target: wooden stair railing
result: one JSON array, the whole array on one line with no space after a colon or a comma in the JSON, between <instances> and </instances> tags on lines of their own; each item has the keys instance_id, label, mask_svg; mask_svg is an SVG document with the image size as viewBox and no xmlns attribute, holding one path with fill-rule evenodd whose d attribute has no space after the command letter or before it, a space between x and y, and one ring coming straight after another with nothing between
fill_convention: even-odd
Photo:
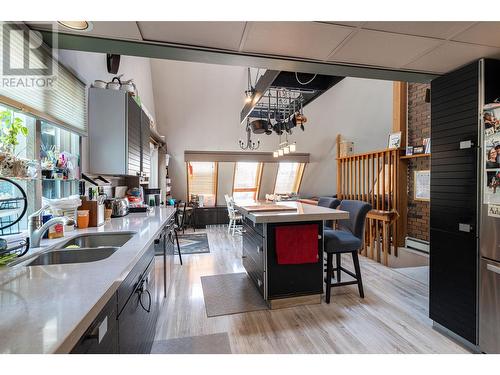
<instances>
[{"instance_id":1,"label":"wooden stair railing","mask_svg":"<svg viewBox=\"0 0 500 375\"><path fill-rule=\"evenodd\" d=\"M393 255L398 256L397 250L400 240L405 235L401 233L404 227L399 223L401 209L400 204L400 195L406 193L401 191L400 183L401 173L405 173L400 160L400 149L386 149L372 152L340 157L337 158L337 198L342 199L349 199L365 201L371 204L373 209L367 216L365 242L362 250L362 254L386 265L388 264L388 254L391 254L391 245L394 249ZM382 253L381 257L379 245L381 245Z\"/></svg>"}]
</instances>

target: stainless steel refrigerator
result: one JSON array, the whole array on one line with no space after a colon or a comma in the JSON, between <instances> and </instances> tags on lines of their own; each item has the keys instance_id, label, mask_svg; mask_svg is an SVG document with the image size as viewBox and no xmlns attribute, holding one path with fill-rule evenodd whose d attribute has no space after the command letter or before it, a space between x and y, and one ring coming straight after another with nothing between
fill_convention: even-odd
<instances>
[{"instance_id":1,"label":"stainless steel refrigerator","mask_svg":"<svg viewBox=\"0 0 500 375\"><path fill-rule=\"evenodd\" d=\"M479 284L479 345L482 352L489 353L500 353L500 103L495 103L485 86L485 77L483 69L481 84L482 103L481 140L482 145L479 149L481 153L481 191L480 204L481 210L479 243L480 251Z\"/></svg>"}]
</instances>

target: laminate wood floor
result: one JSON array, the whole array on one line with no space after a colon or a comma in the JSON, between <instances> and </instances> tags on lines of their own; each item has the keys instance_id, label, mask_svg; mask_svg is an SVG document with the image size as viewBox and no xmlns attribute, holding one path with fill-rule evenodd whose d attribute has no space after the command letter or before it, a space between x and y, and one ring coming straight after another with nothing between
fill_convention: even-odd
<instances>
[{"instance_id":1,"label":"laminate wood floor","mask_svg":"<svg viewBox=\"0 0 500 375\"><path fill-rule=\"evenodd\" d=\"M371 260L361 257L361 267L365 291L365 299L359 298L356 285L333 289L331 304L308 305L277 310L265 310L207 318L200 277L233 272L244 272L241 260L242 250L241 237L227 235L227 227L212 227L207 230L211 253L205 254L183 255L184 266L179 265L177 256L172 288L169 298L163 304L157 325L156 340L162 340L228 332L232 353L257 353L261 354L286 353L468 353L470 352L432 328L432 323L428 316L428 286ZM343 264L351 266L350 260L347 256ZM161 262L157 262L157 273L161 270Z\"/></svg>"}]
</instances>

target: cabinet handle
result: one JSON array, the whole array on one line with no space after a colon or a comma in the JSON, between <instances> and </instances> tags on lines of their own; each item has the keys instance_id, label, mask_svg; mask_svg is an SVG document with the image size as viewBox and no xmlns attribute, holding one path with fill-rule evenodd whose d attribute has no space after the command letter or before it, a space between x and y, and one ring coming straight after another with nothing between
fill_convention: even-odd
<instances>
[{"instance_id":1,"label":"cabinet handle","mask_svg":"<svg viewBox=\"0 0 500 375\"><path fill-rule=\"evenodd\" d=\"M500 267L490 264L487 264L486 268L490 271L500 275Z\"/></svg>"},{"instance_id":2,"label":"cabinet handle","mask_svg":"<svg viewBox=\"0 0 500 375\"><path fill-rule=\"evenodd\" d=\"M459 223L459 231L469 233L471 232L473 228L472 225L463 223Z\"/></svg>"},{"instance_id":3,"label":"cabinet handle","mask_svg":"<svg viewBox=\"0 0 500 375\"><path fill-rule=\"evenodd\" d=\"M261 245L257 246L257 252L263 252L263 246L259 246Z\"/></svg>"},{"instance_id":4,"label":"cabinet handle","mask_svg":"<svg viewBox=\"0 0 500 375\"><path fill-rule=\"evenodd\" d=\"M103 320L98 326L94 328L92 332L84 338L84 341L96 339L100 344L102 340L107 332L108 324L108 318L106 315Z\"/></svg>"}]
</instances>

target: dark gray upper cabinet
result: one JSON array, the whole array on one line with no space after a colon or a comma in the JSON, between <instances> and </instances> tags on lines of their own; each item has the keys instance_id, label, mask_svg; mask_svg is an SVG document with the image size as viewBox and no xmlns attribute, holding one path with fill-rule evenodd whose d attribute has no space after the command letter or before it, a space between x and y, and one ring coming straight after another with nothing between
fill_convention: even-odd
<instances>
[{"instance_id":1,"label":"dark gray upper cabinet","mask_svg":"<svg viewBox=\"0 0 500 375\"><path fill-rule=\"evenodd\" d=\"M88 109L89 123L89 172L94 174L148 176L150 171L150 156L149 141L150 131L148 118L140 107L130 95L124 91L95 88L90 88Z\"/></svg>"}]
</instances>

